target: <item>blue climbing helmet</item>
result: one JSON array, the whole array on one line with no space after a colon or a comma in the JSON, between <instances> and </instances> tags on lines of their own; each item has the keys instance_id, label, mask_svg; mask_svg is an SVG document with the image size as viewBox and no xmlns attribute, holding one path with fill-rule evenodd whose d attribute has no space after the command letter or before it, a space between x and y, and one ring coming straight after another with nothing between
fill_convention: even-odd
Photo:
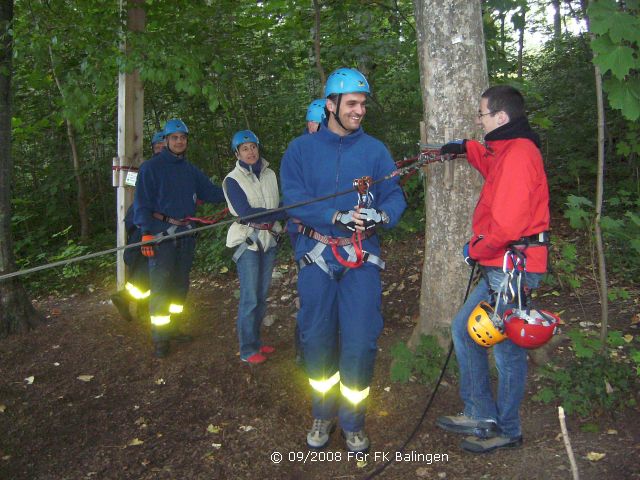
<instances>
[{"instance_id":1,"label":"blue climbing helmet","mask_svg":"<svg viewBox=\"0 0 640 480\"><path fill-rule=\"evenodd\" d=\"M325 119L325 99L316 99L308 106L306 116L306 121L311 121L315 122L320 123Z\"/></svg>"},{"instance_id":2,"label":"blue climbing helmet","mask_svg":"<svg viewBox=\"0 0 640 480\"><path fill-rule=\"evenodd\" d=\"M244 143L250 143L248 142L254 143L259 146L260 144L258 137L250 130L242 130L235 133L232 138L231 145L233 151L237 152L239 146Z\"/></svg>"},{"instance_id":3,"label":"blue climbing helmet","mask_svg":"<svg viewBox=\"0 0 640 480\"><path fill-rule=\"evenodd\" d=\"M165 141L165 135L164 131L159 131L155 133L154 132L151 143L152 146L158 143Z\"/></svg>"},{"instance_id":4,"label":"blue climbing helmet","mask_svg":"<svg viewBox=\"0 0 640 480\"><path fill-rule=\"evenodd\" d=\"M167 121L164 128L164 136L167 137L171 134L176 133L183 133L188 136L189 132L187 125L180 119L175 118Z\"/></svg>"},{"instance_id":5,"label":"blue climbing helmet","mask_svg":"<svg viewBox=\"0 0 640 480\"><path fill-rule=\"evenodd\" d=\"M329 75L325 86L324 97L327 98L334 94L357 93L361 93L370 94L370 87L364 75L357 70L349 68L339 68Z\"/></svg>"}]
</instances>

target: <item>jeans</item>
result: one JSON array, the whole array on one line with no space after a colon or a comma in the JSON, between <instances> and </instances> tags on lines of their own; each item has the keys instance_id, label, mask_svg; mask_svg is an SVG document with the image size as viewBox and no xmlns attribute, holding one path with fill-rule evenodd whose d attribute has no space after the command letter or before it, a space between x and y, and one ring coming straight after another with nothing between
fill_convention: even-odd
<instances>
[{"instance_id":1,"label":"jeans","mask_svg":"<svg viewBox=\"0 0 640 480\"><path fill-rule=\"evenodd\" d=\"M189 286L189 277L194 255L195 245L195 239L192 235L164 240L154 247L155 255L148 260L149 265L148 269L151 294L149 298L149 312L151 316L170 316L169 308L171 304L183 305L186 298ZM152 325L152 338L155 343L169 340L171 324L159 326Z\"/></svg>"},{"instance_id":2,"label":"jeans","mask_svg":"<svg viewBox=\"0 0 640 480\"><path fill-rule=\"evenodd\" d=\"M485 269L485 274L476 288L472 291L452 322L452 335L460 372L460 396L464 403L464 415L479 420L490 420L496 422L500 435L513 438L521 435L521 424L519 414L519 408L525 392L527 369L527 350L514 344L508 338L492 347L498 373L497 399L493 396L490 380L488 356L488 349L477 344L467 333L467 321L470 314L479 302L486 301L494 305L491 298L488 281L493 291L497 291L505 275L500 268L480 267ZM526 285L531 288L537 287L543 274L526 273ZM518 305L501 303L498 312L501 316L504 311ZM518 291L514 279L512 283L514 291Z\"/></svg>"},{"instance_id":3,"label":"jeans","mask_svg":"<svg viewBox=\"0 0 640 480\"><path fill-rule=\"evenodd\" d=\"M277 248L272 248L265 252L247 249L239 258L236 265L240 282L240 297L238 309L237 326L240 348L240 357L244 360L259 352L261 346L260 335L260 328L267 309L266 301L271 281Z\"/></svg>"}]
</instances>

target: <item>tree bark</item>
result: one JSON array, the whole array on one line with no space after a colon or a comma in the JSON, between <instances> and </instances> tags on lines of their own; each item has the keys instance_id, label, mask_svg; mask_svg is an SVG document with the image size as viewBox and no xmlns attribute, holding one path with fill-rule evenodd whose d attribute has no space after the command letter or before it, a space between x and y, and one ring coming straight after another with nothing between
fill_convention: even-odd
<instances>
[{"instance_id":1,"label":"tree bark","mask_svg":"<svg viewBox=\"0 0 640 480\"><path fill-rule=\"evenodd\" d=\"M67 130L67 135L72 155L72 160L77 189L77 201L80 224L80 238L82 242L86 242L89 237L89 222L86 195L86 190L81 172L80 160L75 139L75 131L69 118L65 118ZM66 103L65 95L60 81L56 73L53 53L50 45L49 51L52 75L64 103Z\"/></svg>"},{"instance_id":2,"label":"tree bark","mask_svg":"<svg viewBox=\"0 0 640 480\"><path fill-rule=\"evenodd\" d=\"M469 2L462 0L416 0L415 7L417 37L425 120L424 139L427 143L440 144L455 138L470 138L475 130L474 123L480 95L488 85L487 69L480 2ZM436 334L442 341L450 336L449 327L455 313L461 305L470 271L462 259L461 248L470 236L470 222L481 184L481 177L463 158L454 161L427 166L425 173L425 247L420 304L420 316L409 344L415 344L421 334Z\"/></svg>"},{"instance_id":3,"label":"tree bark","mask_svg":"<svg viewBox=\"0 0 640 480\"><path fill-rule=\"evenodd\" d=\"M557 49L560 40L562 35L561 22L560 0L551 0L551 3L554 9L554 34L553 36L556 48Z\"/></svg>"},{"instance_id":4,"label":"tree bark","mask_svg":"<svg viewBox=\"0 0 640 480\"><path fill-rule=\"evenodd\" d=\"M9 31L13 16L13 0L0 0L0 275L15 271L15 264L11 231L11 193L13 164L11 154L11 96L12 54L13 40ZM0 339L11 333L26 331L30 328L36 326L41 317L32 306L20 281L15 279L0 281Z\"/></svg>"}]
</instances>

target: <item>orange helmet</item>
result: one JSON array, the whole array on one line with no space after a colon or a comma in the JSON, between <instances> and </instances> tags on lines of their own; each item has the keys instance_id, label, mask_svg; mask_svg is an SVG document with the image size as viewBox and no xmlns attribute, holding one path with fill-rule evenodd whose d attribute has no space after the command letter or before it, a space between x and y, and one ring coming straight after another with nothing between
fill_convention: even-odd
<instances>
[{"instance_id":1,"label":"orange helmet","mask_svg":"<svg viewBox=\"0 0 640 480\"><path fill-rule=\"evenodd\" d=\"M540 347L549 341L557 330L560 320L558 316L548 311L542 310L525 310L516 308L506 311L504 317L504 328L509 339L514 343L522 347L531 349Z\"/></svg>"},{"instance_id":2,"label":"orange helmet","mask_svg":"<svg viewBox=\"0 0 640 480\"><path fill-rule=\"evenodd\" d=\"M469 317L467 323L467 330L472 339L481 346L488 348L508 338L503 332L503 328L501 320L489 303L483 301L476 306Z\"/></svg>"}]
</instances>

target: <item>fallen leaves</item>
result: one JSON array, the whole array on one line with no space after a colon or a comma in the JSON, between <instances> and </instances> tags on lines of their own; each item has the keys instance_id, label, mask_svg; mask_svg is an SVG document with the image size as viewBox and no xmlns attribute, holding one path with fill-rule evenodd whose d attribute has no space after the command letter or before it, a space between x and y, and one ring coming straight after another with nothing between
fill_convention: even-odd
<instances>
[{"instance_id":1,"label":"fallen leaves","mask_svg":"<svg viewBox=\"0 0 640 480\"><path fill-rule=\"evenodd\" d=\"M207 432L214 434L218 434L222 430L221 427L217 426L218 425L209 424L207 428Z\"/></svg>"},{"instance_id":2,"label":"fallen leaves","mask_svg":"<svg viewBox=\"0 0 640 480\"><path fill-rule=\"evenodd\" d=\"M4 413L6 409L6 405L2 404L0 404L0 413Z\"/></svg>"},{"instance_id":3,"label":"fallen leaves","mask_svg":"<svg viewBox=\"0 0 640 480\"><path fill-rule=\"evenodd\" d=\"M591 452L589 452L586 456L586 458L590 461L595 462L603 459L606 455L605 453Z\"/></svg>"},{"instance_id":4,"label":"fallen leaves","mask_svg":"<svg viewBox=\"0 0 640 480\"><path fill-rule=\"evenodd\" d=\"M26 377L24 380L26 384L30 385L34 383L35 377L33 376L28 376L30 377Z\"/></svg>"},{"instance_id":5,"label":"fallen leaves","mask_svg":"<svg viewBox=\"0 0 640 480\"><path fill-rule=\"evenodd\" d=\"M79 380L85 382L90 382L94 377L94 375L80 375L77 377L75 377Z\"/></svg>"},{"instance_id":6,"label":"fallen leaves","mask_svg":"<svg viewBox=\"0 0 640 480\"><path fill-rule=\"evenodd\" d=\"M136 446L141 445L145 442L136 437L127 444L127 446Z\"/></svg>"}]
</instances>

